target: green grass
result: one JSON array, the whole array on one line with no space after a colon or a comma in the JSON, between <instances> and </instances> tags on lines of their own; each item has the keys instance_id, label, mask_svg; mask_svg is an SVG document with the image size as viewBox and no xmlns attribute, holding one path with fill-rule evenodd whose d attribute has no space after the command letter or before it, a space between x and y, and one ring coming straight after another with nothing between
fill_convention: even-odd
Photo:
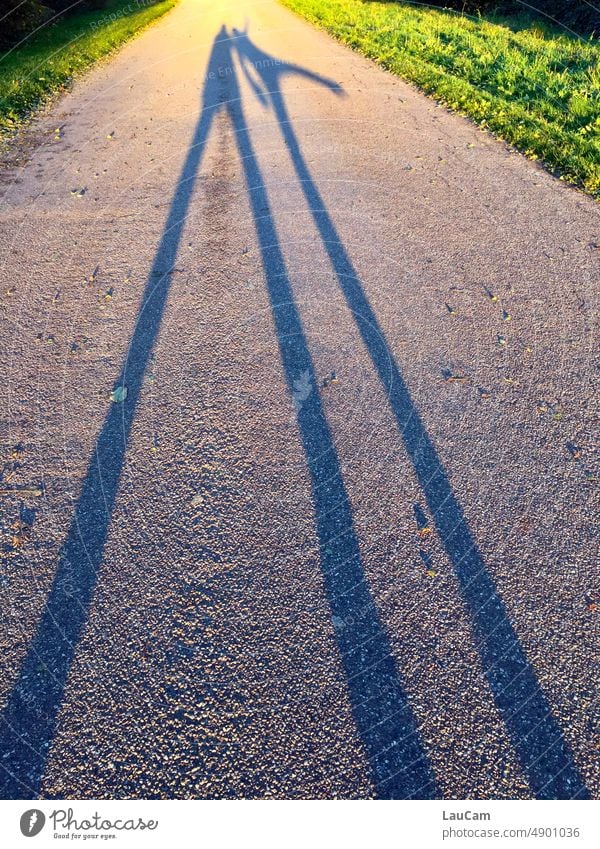
<instances>
[{"instance_id":1,"label":"green grass","mask_svg":"<svg viewBox=\"0 0 600 849\"><path fill-rule=\"evenodd\" d=\"M469 18L449 11L412 6L408 3L363 2L359 0L281 0L284 4L390 71L405 78L453 109L468 116L534 159L540 159L563 179L584 188L595 197L600 198L600 43L571 37L558 29L522 19Z\"/></svg>"},{"instance_id":2,"label":"green grass","mask_svg":"<svg viewBox=\"0 0 600 849\"><path fill-rule=\"evenodd\" d=\"M0 57L0 134L13 130L24 117L70 83L73 78L84 71L97 60L115 50L142 28L172 8L178 0L163 0L154 5L136 7L134 0L109 0L105 9L77 13L45 27L18 47Z\"/></svg>"}]
</instances>

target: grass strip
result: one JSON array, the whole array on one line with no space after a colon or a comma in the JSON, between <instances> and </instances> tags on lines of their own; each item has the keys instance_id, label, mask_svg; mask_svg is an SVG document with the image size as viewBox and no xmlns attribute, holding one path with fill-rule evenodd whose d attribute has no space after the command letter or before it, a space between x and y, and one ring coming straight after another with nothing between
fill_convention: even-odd
<instances>
[{"instance_id":1,"label":"grass strip","mask_svg":"<svg viewBox=\"0 0 600 849\"><path fill-rule=\"evenodd\" d=\"M78 12L49 23L22 43L0 57L0 133L12 132L25 117L59 91L67 87L74 78L84 72L95 62L117 49L141 29L171 9L178 0L164 0L149 5L135 0L109 0L105 8Z\"/></svg>"},{"instance_id":2,"label":"grass strip","mask_svg":"<svg viewBox=\"0 0 600 849\"><path fill-rule=\"evenodd\" d=\"M580 39L562 30L521 15L513 18L471 17L443 9L401 2L371 2L363 0L280 0L285 5L388 70L408 80L454 110L469 117L532 158L541 160L562 179L576 184L600 199L600 45L597 40Z\"/></svg>"}]
</instances>

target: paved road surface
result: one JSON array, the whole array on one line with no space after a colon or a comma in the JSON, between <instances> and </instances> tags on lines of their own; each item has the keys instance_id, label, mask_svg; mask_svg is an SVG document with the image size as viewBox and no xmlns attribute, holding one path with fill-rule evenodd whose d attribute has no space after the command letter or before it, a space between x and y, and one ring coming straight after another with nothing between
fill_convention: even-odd
<instances>
[{"instance_id":1,"label":"paved road surface","mask_svg":"<svg viewBox=\"0 0 600 849\"><path fill-rule=\"evenodd\" d=\"M176 10L90 75L35 123L30 159L4 175L0 219L3 507L1 788L4 797L581 797L600 793L597 682L599 595L592 524L598 469L592 442L595 378L593 281L597 279L600 233L596 204L272 2L183 0ZM42 487L43 496L9 490ZM125 400L108 398L126 386Z\"/></svg>"}]
</instances>

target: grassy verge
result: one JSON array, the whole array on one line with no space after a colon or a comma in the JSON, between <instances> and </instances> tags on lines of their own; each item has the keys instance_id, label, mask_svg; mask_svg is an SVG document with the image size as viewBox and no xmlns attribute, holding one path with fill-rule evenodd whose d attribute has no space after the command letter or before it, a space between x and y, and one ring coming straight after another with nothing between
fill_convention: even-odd
<instances>
[{"instance_id":1,"label":"grassy verge","mask_svg":"<svg viewBox=\"0 0 600 849\"><path fill-rule=\"evenodd\" d=\"M391 71L412 82L450 107L485 126L532 158L541 160L564 179L582 187L600 199L600 43L578 39L556 29L520 18L511 19L469 18L452 12L399 2L363 2L359 0L281 0L285 5Z\"/></svg>"},{"instance_id":2,"label":"grassy verge","mask_svg":"<svg viewBox=\"0 0 600 849\"><path fill-rule=\"evenodd\" d=\"M0 134L13 130L20 120L58 91L68 85L70 81L96 61L120 46L139 30L172 8L178 0L164 0L153 5L139 5L133 0L109 0L105 8L72 15L47 26L19 46L0 57Z\"/></svg>"}]
</instances>

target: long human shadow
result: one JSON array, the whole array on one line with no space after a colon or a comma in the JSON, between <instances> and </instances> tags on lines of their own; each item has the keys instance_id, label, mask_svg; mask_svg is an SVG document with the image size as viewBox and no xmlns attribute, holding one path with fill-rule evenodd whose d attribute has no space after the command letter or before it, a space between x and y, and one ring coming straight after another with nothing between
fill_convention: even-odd
<instances>
[{"instance_id":1,"label":"long human shadow","mask_svg":"<svg viewBox=\"0 0 600 849\"><path fill-rule=\"evenodd\" d=\"M140 311L122 372L114 387L127 386L128 394L124 404L111 407L100 431L41 621L3 713L0 742L4 775L0 784L1 798L30 798L38 795L74 653L86 621L101 562L128 441L148 361L157 337L169 289L169 283L203 150L217 111L223 108L230 117L243 169L262 258L284 372L293 398L298 380L304 388L302 404L295 404L302 441L310 471L323 575L355 719L380 796L403 798L432 798L439 795L385 634L366 583L353 528L351 510L331 436L316 388L315 373L294 299L257 160L242 109L227 31L223 27L215 38L206 75L201 115L173 199L166 224L147 282ZM306 77L321 79L305 71Z\"/></svg>"},{"instance_id":2,"label":"long human shadow","mask_svg":"<svg viewBox=\"0 0 600 849\"><path fill-rule=\"evenodd\" d=\"M201 159L221 95L218 77L207 74L204 88L201 114L175 188L165 226L148 276L134 330L116 387L127 386L126 400L110 407L98 436L69 530L58 560L57 570L36 632L2 714L0 726L0 798L35 798L39 792L49 748L54 735L57 717L75 650L86 621L102 558L130 433L141 391L146 368L159 331L175 262ZM209 66L215 69L218 61L219 37L227 37L222 31L213 45Z\"/></svg>"},{"instance_id":3,"label":"long human shadow","mask_svg":"<svg viewBox=\"0 0 600 849\"><path fill-rule=\"evenodd\" d=\"M226 104L242 166L261 255L264 275L285 376L294 404L302 443L310 474L322 573L356 725L367 755L378 794L387 798L436 798L438 794L432 772L385 633L367 583L354 530L352 513L332 437L321 402L315 371L283 256L263 178L245 117L229 43L220 42L222 64L233 71L225 76ZM309 71L294 66L297 73L339 91L335 84Z\"/></svg>"},{"instance_id":4,"label":"long human shadow","mask_svg":"<svg viewBox=\"0 0 600 849\"><path fill-rule=\"evenodd\" d=\"M286 106L281 85L285 76L304 75L304 70L276 58L259 49L250 39L247 32L233 29L235 48L247 81L261 102L273 110L302 190L341 289L387 396L405 446L444 547L458 578L464 600L470 613L484 671L496 703L527 776L534 796L543 799L590 798L557 722L521 646L504 605L482 558L435 448L386 341L385 336L304 158Z\"/></svg>"}]
</instances>

